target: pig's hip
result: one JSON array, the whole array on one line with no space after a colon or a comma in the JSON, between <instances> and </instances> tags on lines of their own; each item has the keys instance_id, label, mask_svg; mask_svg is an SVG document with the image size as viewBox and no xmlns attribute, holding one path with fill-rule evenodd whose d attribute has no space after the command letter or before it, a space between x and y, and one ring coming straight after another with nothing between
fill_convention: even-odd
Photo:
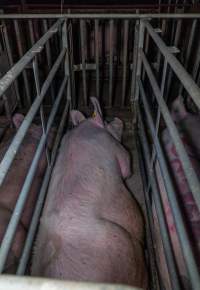
<instances>
[{"instance_id":1,"label":"pig's hip","mask_svg":"<svg viewBox=\"0 0 200 290\"><path fill-rule=\"evenodd\" d=\"M146 273L144 264L144 260L142 248L140 244L137 240L133 240L127 231L118 225L107 220L93 218L93 221L89 220L80 223L68 225L67 227L52 229L46 231L46 237L40 238L40 249L35 254L42 257L40 265L33 265L33 269L32 274L63 279L78 281L105 282L116 283L123 283L138 286L144 286L143 281L145 281Z\"/></svg>"}]
</instances>

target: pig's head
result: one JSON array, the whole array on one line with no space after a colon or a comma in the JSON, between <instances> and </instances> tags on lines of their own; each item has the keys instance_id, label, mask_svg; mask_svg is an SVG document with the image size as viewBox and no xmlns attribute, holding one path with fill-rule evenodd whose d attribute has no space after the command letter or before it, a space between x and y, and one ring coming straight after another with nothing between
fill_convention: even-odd
<instances>
[{"instance_id":1,"label":"pig's head","mask_svg":"<svg viewBox=\"0 0 200 290\"><path fill-rule=\"evenodd\" d=\"M110 122L109 123L103 120L103 117L101 109L99 102L95 97L91 97L91 101L94 107L94 111L93 112L92 117L91 117L87 119L85 117L80 111L74 110L71 111L71 119L74 126L78 126L81 122L86 121L92 122L95 125L108 131L114 138L120 142L121 140L122 135L123 131L123 122L118 118L114 118L114 120Z\"/></svg>"},{"instance_id":2,"label":"pig's head","mask_svg":"<svg viewBox=\"0 0 200 290\"><path fill-rule=\"evenodd\" d=\"M178 123L185 118L186 118L188 113L185 107L182 96L178 96L173 102L171 108L171 113L173 120L177 123Z\"/></svg>"}]
</instances>

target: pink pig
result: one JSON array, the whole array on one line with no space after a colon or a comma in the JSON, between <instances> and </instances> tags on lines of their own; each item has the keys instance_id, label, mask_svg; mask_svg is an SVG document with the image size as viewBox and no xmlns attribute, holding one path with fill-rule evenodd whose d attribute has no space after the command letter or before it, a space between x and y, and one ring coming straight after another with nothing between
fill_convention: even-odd
<instances>
[{"instance_id":1,"label":"pink pig","mask_svg":"<svg viewBox=\"0 0 200 290\"><path fill-rule=\"evenodd\" d=\"M162 134L162 140L165 152L176 191L177 196L185 223L188 232L198 265L200 266L200 213L196 204L184 173L182 165L168 130L166 128ZM200 119L199 115L194 115L187 112L184 105L181 97L179 97L173 102L171 111L172 117L176 124L182 141L184 145L193 167L198 177L200 177L200 142L198 136L200 136L199 123ZM180 276L185 289L188 289L188 280L189 280L176 229L175 224L165 188L158 163L157 162L155 168L159 186L169 232ZM160 270L163 280L165 281L166 289L169 289L169 279L165 263L162 263ZM164 255L161 243L159 243L158 231L157 230L156 238L157 242L159 265L161 260L164 260L163 255ZM155 228L158 228L158 224L155 218ZM155 210L154 215L155 217Z\"/></svg>"},{"instance_id":2,"label":"pink pig","mask_svg":"<svg viewBox=\"0 0 200 290\"><path fill-rule=\"evenodd\" d=\"M72 122L77 127L67 133L63 138L58 158L54 168L41 220L32 263L32 275L59 278L68 280L113 283L123 283L141 287L147 287L147 275L145 266L143 249L144 241L144 226L142 214L138 205L125 187L123 180L130 175L130 163L129 154L118 141L122 132L122 121L116 117L113 122L104 124L101 115L100 107L97 100L92 98L95 109L92 118L87 119L78 111L71 111ZM111 132L115 132L114 137Z\"/></svg>"},{"instance_id":3,"label":"pink pig","mask_svg":"<svg viewBox=\"0 0 200 290\"><path fill-rule=\"evenodd\" d=\"M0 228L0 241L2 239L16 203L24 182L40 139L42 132L42 127L32 124L29 129L16 156L0 189L0 215L1 219ZM30 221L33 213L34 207L41 185L46 166L47 164L44 152L41 158L27 199L12 247L9 256L5 271L9 273L14 273L22 251L25 238ZM3 140L0 144L0 159L2 159L12 140L15 133L15 129L7 129ZM17 130L25 117L20 114L15 114L13 118L13 122Z\"/></svg>"}]
</instances>

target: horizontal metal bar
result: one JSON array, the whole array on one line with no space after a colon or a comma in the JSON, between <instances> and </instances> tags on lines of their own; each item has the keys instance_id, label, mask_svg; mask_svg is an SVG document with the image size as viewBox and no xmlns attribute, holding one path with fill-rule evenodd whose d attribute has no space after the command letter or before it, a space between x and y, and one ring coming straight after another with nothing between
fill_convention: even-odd
<instances>
[{"instance_id":1,"label":"horizontal metal bar","mask_svg":"<svg viewBox=\"0 0 200 290\"><path fill-rule=\"evenodd\" d=\"M44 44L48 41L48 39L52 37L52 35L56 33L60 24L62 23L62 19L59 19L47 32L24 56L0 79L0 98L2 95L8 88L23 70L26 66L34 57L38 52L38 48L39 49L43 48Z\"/></svg>"},{"instance_id":2,"label":"horizontal metal bar","mask_svg":"<svg viewBox=\"0 0 200 290\"><path fill-rule=\"evenodd\" d=\"M190 160L183 144L180 137L177 129L171 117L170 113L166 104L162 96L162 93L157 83L147 59L143 51L142 50L141 54L143 62L145 68L151 84L161 112L168 129L173 141L183 168L185 175L192 193L197 205L197 206L200 211L200 183L194 170Z\"/></svg>"},{"instance_id":3,"label":"horizontal metal bar","mask_svg":"<svg viewBox=\"0 0 200 290\"><path fill-rule=\"evenodd\" d=\"M97 66L96 67L96 63L86 63L85 66L85 70L96 70ZM75 72L78 71L82 71L83 69L83 67L82 62L81 64L73 65L73 68Z\"/></svg>"},{"instance_id":4,"label":"horizontal metal bar","mask_svg":"<svg viewBox=\"0 0 200 290\"><path fill-rule=\"evenodd\" d=\"M18 199L16 205L4 236L1 244L0 253L0 273L3 271L10 248L17 229L18 224L20 220L21 215L23 211L24 205L26 201L35 173L37 169L38 163L40 159L45 146L48 135L49 132L54 120L59 103L57 101L49 117L45 133L44 131L42 136L41 136L39 144L36 151L32 162L27 175L23 186Z\"/></svg>"},{"instance_id":5,"label":"horizontal metal bar","mask_svg":"<svg viewBox=\"0 0 200 290\"><path fill-rule=\"evenodd\" d=\"M161 169L161 173L163 178L167 193L170 205L173 215L180 242L186 263L187 269L190 276L192 285L194 290L198 290L200 283L200 277L191 247L187 232L184 224L178 201L177 200L174 187L171 179L169 174L167 164L164 157L164 154L157 136L155 128L148 104L143 86L141 80L138 79L138 83L140 91L140 95L142 99L149 127L156 150L156 153L158 157L158 161ZM163 112L163 108L164 107L160 106L161 112Z\"/></svg>"},{"instance_id":6,"label":"horizontal metal bar","mask_svg":"<svg viewBox=\"0 0 200 290\"><path fill-rule=\"evenodd\" d=\"M167 61L170 66L181 82L187 91L190 95L194 102L200 110L200 90L199 88L190 75L185 69L181 63L178 60L172 53L170 53L168 48L164 42L160 37L160 36L156 34L153 28L149 22L145 21L143 21L145 26L155 43L158 47Z\"/></svg>"},{"instance_id":7,"label":"horizontal metal bar","mask_svg":"<svg viewBox=\"0 0 200 290\"><path fill-rule=\"evenodd\" d=\"M35 208L33 216L31 222L23 251L16 274L19 275L23 275L25 272L28 261L30 257L30 254L33 242L37 228L40 215L49 181L53 167L56 157L57 151L60 141L64 126L66 125L65 122L69 107L69 101L67 101L61 120L56 137L52 151L52 155L50 163L50 166L47 167L43 181ZM56 114L57 111L61 100L63 96L63 93L67 83L68 77L65 77L62 83L57 97L55 102L53 106L52 112L51 114ZM49 120L51 118L50 114Z\"/></svg>"},{"instance_id":8,"label":"horizontal metal bar","mask_svg":"<svg viewBox=\"0 0 200 290\"><path fill-rule=\"evenodd\" d=\"M65 47L61 52L53 66L49 74L42 87L40 96L37 96L30 109L21 125L14 138L5 155L0 164L0 186L1 186L6 175L12 163L19 148L28 129L37 111L40 106L47 91L59 67L66 52L66 51Z\"/></svg>"},{"instance_id":9,"label":"horizontal metal bar","mask_svg":"<svg viewBox=\"0 0 200 290\"><path fill-rule=\"evenodd\" d=\"M51 18L54 19L59 18L63 20L64 18L67 19L77 19L75 18L82 19L113 19L149 19L153 18L158 19L158 18L173 19L179 19L177 18L185 19L189 19L200 18L200 14L198 13L176 13L172 14L164 13L156 13L136 14L132 13L126 14L117 14L113 13L105 14L94 13L88 14L90 13L80 14L54 14L50 13L52 14L4 14L0 15L0 19L38 19L42 18L43 19L47 19Z\"/></svg>"},{"instance_id":10,"label":"horizontal metal bar","mask_svg":"<svg viewBox=\"0 0 200 290\"><path fill-rule=\"evenodd\" d=\"M164 250L165 258L167 263L168 271L169 271L172 285L172 288L177 290L182 288L180 288L180 286L178 277L177 273L177 269L170 239L166 221L161 199L156 181L155 174L152 170L150 162L150 153L149 151L147 139L145 135L145 131L142 119L140 108L138 108L138 112L139 130L138 132L141 140L140 144L141 143L143 151L143 157L146 165L148 177L149 181L151 185L153 196L153 201L154 199L160 230L161 236ZM150 202L148 194L147 189L145 190L144 190L146 197L149 201L150 204Z\"/></svg>"}]
</instances>

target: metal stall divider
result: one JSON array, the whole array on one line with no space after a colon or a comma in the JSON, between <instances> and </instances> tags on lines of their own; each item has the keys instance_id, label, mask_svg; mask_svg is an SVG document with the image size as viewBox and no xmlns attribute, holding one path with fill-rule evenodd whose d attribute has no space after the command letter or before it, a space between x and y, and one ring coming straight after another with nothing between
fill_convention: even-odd
<instances>
[{"instance_id":1,"label":"metal stall divider","mask_svg":"<svg viewBox=\"0 0 200 290\"><path fill-rule=\"evenodd\" d=\"M199 200L200 196L199 192L200 190L199 182L188 157L175 125L171 118L170 114L163 98L163 93L162 91L163 87L160 89L154 76L153 72L142 48L139 48L138 54L140 59L137 77L137 85L140 96L148 122L148 127L150 130L152 138L156 151L157 159L160 165L162 175L167 192L177 229L188 272L190 276L193 289L198 289L200 282L200 277L194 256L191 247L187 233L184 226L183 220L176 197L174 187L168 172L168 170L164 156L157 134L158 133L156 125L158 124L158 118L155 126L150 111L141 77L141 62L146 73L151 85L158 104L158 113L161 112L171 136L174 141L174 144L179 155L188 182L198 207L200 208ZM177 59L173 55L155 31L149 22L145 20L142 20L140 26L143 31L143 27L145 27L152 38L169 64L193 99L197 106L200 108L199 104L200 90L192 79ZM166 251L166 257L168 265L168 270L171 275L171 280L173 288L177 289L178 282L175 269L174 267L173 256L171 256L170 261L168 256L171 251L170 252ZM147 142L143 135L144 129L139 105L137 102L139 121L139 127L141 131L139 134L142 140L143 149L145 153L145 156L149 156L148 149L144 147ZM147 173L149 169L150 177L152 173L152 164L149 164L148 157L147 157ZM149 181L152 187L152 179L149 179ZM152 160L154 154L154 150L151 157ZM155 193L155 188L152 188Z\"/></svg>"}]
</instances>

